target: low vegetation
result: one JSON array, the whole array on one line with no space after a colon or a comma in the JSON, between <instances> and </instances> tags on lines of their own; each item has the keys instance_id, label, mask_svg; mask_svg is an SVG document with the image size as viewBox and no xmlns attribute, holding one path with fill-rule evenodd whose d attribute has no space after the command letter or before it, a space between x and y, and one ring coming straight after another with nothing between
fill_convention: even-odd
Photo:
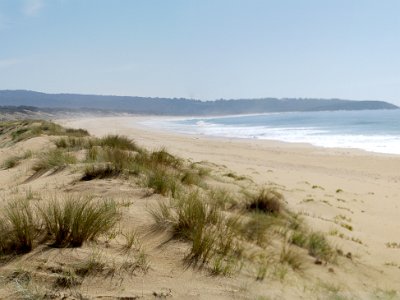
<instances>
[{"instance_id":1,"label":"low vegetation","mask_svg":"<svg viewBox=\"0 0 400 300\"><path fill-rule=\"evenodd\" d=\"M76 247L80 247L85 241L92 240L112 229L118 221L119 215L115 202L111 200L105 200L97 201L90 197L69 197L59 200L54 199L49 201L47 205L39 208L40 213L45 225L48 234L54 241L53 245L57 247L64 247L69 246Z\"/></svg>"},{"instance_id":2,"label":"low vegetation","mask_svg":"<svg viewBox=\"0 0 400 300\"><path fill-rule=\"evenodd\" d=\"M77 161L76 157L72 154L61 151L58 149L53 149L44 154L40 155L39 159L35 164L32 169L37 172L44 171L46 171L54 169L59 169L67 166L71 164L75 164Z\"/></svg>"},{"instance_id":3,"label":"low vegetation","mask_svg":"<svg viewBox=\"0 0 400 300\"><path fill-rule=\"evenodd\" d=\"M25 253L32 250L36 238L39 234L39 221L37 220L37 216L34 210L28 201L23 199L17 199L8 203L2 212L2 215L0 221L0 253L6 254L17 253Z\"/></svg>"},{"instance_id":4,"label":"low vegetation","mask_svg":"<svg viewBox=\"0 0 400 300\"><path fill-rule=\"evenodd\" d=\"M21 163L21 161L22 161L29 158L33 155L31 151L30 152L29 150L24 153L25 154L12 156L6 159L3 163L3 168L6 169L10 169L15 167Z\"/></svg>"},{"instance_id":5,"label":"low vegetation","mask_svg":"<svg viewBox=\"0 0 400 300\"><path fill-rule=\"evenodd\" d=\"M9 145L15 143L35 137L42 136L40 135L58 136L81 137L89 135L87 131L82 129L75 129L65 128L59 125L49 121L39 120L28 120L24 121L16 121L0 122L0 134L4 136L5 134L9 138L4 142Z\"/></svg>"},{"instance_id":6,"label":"low vegetation","mask_svg":"<svg viewBox=\"0 0 400 300\"><path fill-rule=\"evenodd\" d=\"M283 201L282 203L283 198L282 194L277 191L273 189L262 189L259 193L250 197L246 206L247 210L252 211L257 211L265 213L274 214L279 214L282 209Z\"/></svg>"},{"instance_id":7,"label":"low vegetation","mask_svg":"<svg viewBox=\"0 0 400 300\"><path fill-rule=\"evenodd\" d=\"M33 171L40 176L49 171L61 171L72 165L76 166L68 170L79 173L73 184L89 184L80 182L113 178L144 189L147 197L158 193L158 204L148 209L153 220L152 232L167 232L172 240L178 240L188 245L183 260L187 265L204 268L215 276L232 276L237 272L246 272L261 282L268 276L284 278L289 269L296 273L305 269L307 258L333 263L337 253L322 233L311 231L298 216L288 210L284 197L278 190L266 187L261 189L253 183L246 190L241 187L241 192L230 191L214 184L215 180L210 175L211 170L178 158L164 149L152 151L142 148L125 136L109 135L102 138L90 137L85 130L65 129L58 125L44 121L27 121L0 126L1 132L11 135L7 142L13 143L42 135L52 135L53 145L45 152L34 155ZM100 274L115 274L117 270L133 273L136 269L146 273L149 268L148 257L140 243L137 231L120 228L121 215L126 207L113 200L87 195L67 193L65 195L57 194L51 197L33 197L8 202L1 214L0 231L0 253L4 255L27 253L39 245L61 248L81 247L92 240L108 247L111 240L122 239L118 247L126 258L118 267L105 264L103 260L96 256L81 262L71 269L58 272L54 284L55 288L70 289L80 285L86 276ZM4 168L11 168L30 156L24 154L4 162ZM238 181L246 180L232 172L222 175ZM229 180L229 184L238 184Z\"/></svg>"}]
</instances>

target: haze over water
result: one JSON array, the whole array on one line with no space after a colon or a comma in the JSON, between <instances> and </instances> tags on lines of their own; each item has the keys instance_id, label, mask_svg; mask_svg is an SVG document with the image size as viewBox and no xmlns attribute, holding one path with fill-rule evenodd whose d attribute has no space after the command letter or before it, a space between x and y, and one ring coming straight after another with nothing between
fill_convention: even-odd
<instances>
[{"instance_id":1,"label":"haze over water","mask_svg":"<svg viewBox=\"0 0 400 300\"><path fill-rule=\"evenodd\" d=\"M287 142L308 143L317 146L333 148L355 148L379 153L400 154L400 110L367 110L365 111L306 112L295 112L240 116L205 118L194 118L175 120L146 122L147 125L161 127L182 133L237 138L274 140Z\"/></svg>"}]
</instances>

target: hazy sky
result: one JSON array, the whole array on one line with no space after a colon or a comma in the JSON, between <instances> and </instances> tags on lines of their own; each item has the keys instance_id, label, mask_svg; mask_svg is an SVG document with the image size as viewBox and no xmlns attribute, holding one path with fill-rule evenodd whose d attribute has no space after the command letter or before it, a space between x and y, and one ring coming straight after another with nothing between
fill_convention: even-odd
<instances>
[{"instance_id":1,"label":"hazy sky","mask_svg":"<svg viewBox=\"0 0 400 300\"><path fill-rule=\"evenodd\" d=\"M28 89L47 92L65 92L149 96L186 97L205 99L253 97L312 97L358 99L383 99L400 105L400 0L392 0L219 0L0 0L0 89Z\"/></svg>"}]
</instances>

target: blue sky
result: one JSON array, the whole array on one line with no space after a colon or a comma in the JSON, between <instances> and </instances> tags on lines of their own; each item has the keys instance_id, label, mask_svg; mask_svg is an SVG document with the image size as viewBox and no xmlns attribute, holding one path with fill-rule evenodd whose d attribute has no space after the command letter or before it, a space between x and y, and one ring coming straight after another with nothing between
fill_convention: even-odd
<instances>
[{"instance_id":1,"label":"blue sky","mask_svg":"<svg viewBox=\"0 0 400 300\"><path fill-rule=\"evenodd\" d=\"M174 97L187 97L201 99L279 97L310 97L360 99L380 99L400 104L400 0L333 0L329 1L313 0L60 0L0 0L0 89L27 89L48 92L70 92L104 94Z\"/></svg>"}]
</instances>

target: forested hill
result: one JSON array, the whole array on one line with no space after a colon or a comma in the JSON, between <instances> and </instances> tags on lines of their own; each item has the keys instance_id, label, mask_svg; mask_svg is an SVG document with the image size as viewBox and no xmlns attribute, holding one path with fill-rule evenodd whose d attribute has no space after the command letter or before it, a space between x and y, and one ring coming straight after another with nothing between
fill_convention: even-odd
<instances>
[{"instance_id":1,"label":"forested hill","mask_svg":"<svg viewBox=\"0 0 400 300\"><path fill-rule=\"evenodd\" d=\"M334 99L281 99L271 98L204 101L180 98L157 98L122 96L112 96L69 94L49 94L31 91L19 90L2 90L0 93L0 106L32 106L41 108L77 110L77 109L135 113L140 114L171 115L220 115L277 112L300 111L323 111L346 110L387 109L397 109L398 107L392 104L382 101L357 101Z\"/></svg>"}]
</instances>

